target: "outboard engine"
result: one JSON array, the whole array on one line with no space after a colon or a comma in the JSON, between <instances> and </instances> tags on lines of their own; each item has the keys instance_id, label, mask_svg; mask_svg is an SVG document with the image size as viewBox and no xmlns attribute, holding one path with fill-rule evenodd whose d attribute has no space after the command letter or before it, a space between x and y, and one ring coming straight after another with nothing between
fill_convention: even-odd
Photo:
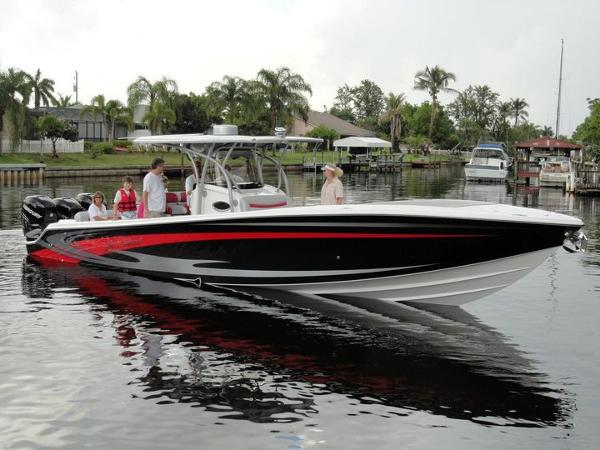
<instances>
[{"instance_id":1,"label":"outboard engine","mask_svg":"<svg viewBox=\"0 0 600 450\"><path fill-rule=\"evenodd\" d=\"M81 193L77 195L76 199L79 203L83 210L87 211L93 202L92 198L93 194L91 193Z\"/></svg>"},{"instance_id":2,"label":"outboard engine","mask_svg":"<svg viewBox=\"0 0 600 450\"><path fill-rule=\"evenodd\" d=\"M57 215L59 220L66 219L73 219L76 213L84 210L80 203L76 199L63 197L53 199L54 204L56 205L56 209Z\"/></svg>"},{"instance_id":3,"label":"outboard engine","mask_svg":"<svg viewBox=\"0 0 600 450\"><path fill-rule=\"evenodd\" d=\"M26 238L31 239L35 239L47 225L58 221L56 206L52 200L47 196L36 195L26 197L22 204L22 220L23 232Z\"/></svg>"}]
</instances>

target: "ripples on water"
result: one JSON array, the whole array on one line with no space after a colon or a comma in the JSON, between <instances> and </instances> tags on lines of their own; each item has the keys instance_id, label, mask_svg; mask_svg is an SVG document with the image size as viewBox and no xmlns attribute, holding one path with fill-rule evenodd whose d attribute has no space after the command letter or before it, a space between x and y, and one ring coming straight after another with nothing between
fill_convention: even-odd
<instances>
[{"instance_id":1,"label":"ripples on water","mask_svg":"<svg viewBox=\"0 0 600 450\"><path fill-rule=\"evenodd\" d=\"M431 308L420 310L392 306L348 305L307 297L199 290L189 285L80 267L41 267L27 260L16 220L21 193L17 188L2 188L0 207L4 230L0 230L0 430L0 448L60 447L145 448L331 448L496 447L588 447L597 439L598 402L596 356L599 278L598 203L592 199L575 199L556 192L515 192L506 186L465 185L458 171L407 171L401 176L367 174L346 178L347 201L388 200L410 197L445 197L496 201L564 211L585 217L591 252L581 257L559 253L522 281L471 308ZM298 205L316 203L321 181L310 174L294 176L291 181ZM48 189L53 197L92 190L91 180L82 179L80 184ZM106 192L117 180L104 180ZM576 367L572 364L574 352L578 352Z\"/></svg>"}]
</instances>

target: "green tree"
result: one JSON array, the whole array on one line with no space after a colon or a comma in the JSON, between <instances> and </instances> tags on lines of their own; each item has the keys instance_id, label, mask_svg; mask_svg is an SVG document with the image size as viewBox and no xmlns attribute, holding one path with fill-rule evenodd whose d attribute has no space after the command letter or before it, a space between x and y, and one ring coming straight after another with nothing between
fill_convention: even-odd
<instances>
[{"instance_id":1,"label":"green tree","mask_svg":"<svg viewBox=\"0 0 600 450\"><path fill-rule=\"evenodd\" d=\"M597 162L600 161L600 99L588 99L588 105L590 113L586 119L575 129L574 138L586 145L586 155L592 160Z\"/></svg>"},{"instance_id":2,"label":"green tree","mask_svg":"<svg viewBox=\"0 0 600 450\"><path fill-rule=\"evenodd\" d=\"M354 96L353 89L346 84L345 85L337 89L335 100L330 112L332 114L344 120L355 123L356 119L354 108Z\"/></svg>"},{"instance_id":3,"label":"green tree","mask_svg":"<svg viewBox=\"0 0 600 450\"><path fill-rule=\"evenodd\" d=\"M529 106L525 99L521 98L517 98L513 99L510 99L511 107L511 114L514 119L514 127L517 127L519 123L519 120L526 120L528 116L528 112L525 110Z\"/></svg>"},{"instance_id":4,"label":"green tree","mask_svg":"<svg viewBox=\"0 0 600 450\"><path fill-rule=\"evenodd\" d=\"M72 100L72 96L70 95L63 96L62 94L57 94L59 95L51 100L54 107L68 107L73 105Z\"/></svg>"},{"instance_id":5,"label":"green tree","mask_svg":"<svg viewBox=\"0 0 600 450\"><path fill-rule=\"evenodd\" d=\"M222 120L220 116L212 113L209 103L209 99L207 95L197 95L191 92L188 94L176 94L174 98L174 110L176 118L173 132L178 134L187 133L201 133L206 131L212 123L221 123Z\"/></svg>"},{"instance_id":6,"label":"green tree","mask_svg":"<svg viewBox=\"0 0 600 450\"><path fill-rule=\"evenodd\" d=\"M29 80L33 94L35 108L38 109L42 104L45 106L49 106L51 102L53 103L55 99L53 94L55 82L53 80L46 78L42 78L40 69L37 69L35 76L28 75Z\"/></svg>"},{"instance_id":7,"label":"green tree","mask_svg":"<svg viewBox=\"0 0 600 450\"><path fill-rule=\"evenodd\" d=\"M334 141L340 138L340 136L338 132L334 130L323 125L320 125L306 133L306 136L311 137L320 138L324 139L325 143L325 149L330 150Z\"/></svg>"},{"instance_id":8,"label":"green tree","mask_svg":"<svg viewBox=\"0 0 600 450\"><path fill-rule=\"evenodd\" d=\"M56 143L60 138L72 141L76 141L78 139L78 135L77 131L62 120L52 115L45 115L39 118L37 125L38 130L42 138L50 139L52 143L52 158L58 158L58 154L56 150Z\"/></svg>"},{"instance_id":9,"label":"green tree","mask_svg":"<svg viewBox=\"0 0 600 450\"><path fill-rule=\"evenodd\" d=\"M219 115L222 116L226 123L234 123L240 119L243 109L246 105L249 95L247 82L239 77L232 77L227 75L223 77L222 82L214 82L206 88L206 94L211 102L215 111L219 111Z\"/></svg>"},{"instance_id":10,"label":"green tree","mask_svg":"<svg viewBox=\"0 0 600 450\"><path fill-rule=\"evenodd\" d=\"M118 100L109 100L105 106L105 120L109 127L109 140L112 141L115 139L115 128L116 124L124 124L131 130L133 127L133 117L131 108L126 107Z\"/></svg>"},{"instance_id":11,"label":"green tree","mask_svg":"<svg viewBox=\"0 0 600 450\"><path fill-rule=\"evenodd\" d=\"M257 93L262 96L268 107L271 119L270 124L272 129L278 126L284 125L288 125L295 116L299 116L305 120L308 118L309 104L305 94L312 95L312 90L310 85L298 74L292 73L288 67L282 67L276 70L263 69L259 71L257 78L258 83L254 85Z\"/></svg>"},{"instance_id":12,"label":"green tree","mask_svg":"<svg viewBox=\"0 0 600 450\"><path fill-rule=\"evenodd\" d=\"M175 125L176 121L175 113L171 107L161 102L155 102L151 108L146 113L143 118L144 123L146 123L153 134L157 133L160 134L167 132Z\"/></svg>"},{"instance_id":13,"label":"green tree","mask_svg":"<svg viewBox=\"0 0 600 450\"><path fill-rule=\"evenodd\" d=\"M499 141L503 141L508 144L508 135L511 127L508 121L511 115L511 102L500 102L498 105L492 133L495 139Z\"/></svg>"},{"instance_id":14,"label":"green tree","mask_svg":"<svg viewBox=\"0 0 600 450\"><path fill-rule=\"evenodd\" d=\"M405 94L401 93L397 95L391 92L386 99L386 109L380 117L380 121L389 124L389 130L392 143L392 152L398 152L399 148L399 142L402 132L402 111L406 98Z\"/></svg>"},{"instance_id":15,"label":"green tree","mask_svg":"<svg viewBox=\"0 0 600 450\"><path fill-rule=\"evenodd\" d=\"M90 113L95 121L99 116L106 127L107 121L107 113L108 115L107 103L104 95L100 94L95 96L91 100L90 105L84 106L80 111L80 118Z\"/></svg>"},{"instance_id":16,"label":"green tree","mask_svg":"<svg viewBox=\"0 0 600 450\"><path fill-rule=\"evenodd\" d=\"M548 125L544 126L543 127L541 131L541 136L546 137L552 137L554 134L554 132L551 126L546 126Z\"/></svg>"},{"instance_id":17,"label":"green tree","mask_svg":"<svg viewBox=\"0 0 600 450\"><path fill-rule=\"evenodd\" d=\"M431 113L428 137L432 139L433 126L438 107L438 95L442 92L454 92L455 90L449 87L450 81L456 81L456 77L454 73L448 72L436 65L431 68L426 66L425 70L420 71L415 74L415 82L414 89L427 91L431 98Z\"/></svg>"},{"instance_id":18,"label":"green tree","mask_svg":"<svg viewBox=\"0 0 600 450\"><path fill-rule=\"evenodd\" d=\"M369 118L373 118L378 119L383 112L385 105L385 97L383 92L379 86L371 80L366 79L361 81L360 85L352 88L352 99L354 106L354 110L357 120L363 120Z\"/></svg>"},{"instance_id":19,"label":"green tree","mask_svg":"<svg viewBox=\"0 0 600 450\"><path fill-rule=\"evenodd\" d=\"M28 74L23 71L14 68L10 68L5 72L0 72L0 130L8 128L12 148L16 149L22 140L27 112L26 106L29 102L31 90ZM2 153L2 143L0 138L0 153Z\"/></svg>"},{"instance_id":20,"label":"green tree","mask_svg":"<svg viewBox=\"0 0 600 450\"><path fill-rule=\"evenodd\" d=\"M403 110L403 114L405 125L404 127L407 131L408 137L415 136L427 136L429 131L432 105L427 101L419 105L406 105ZM438 112L436 115L431 138L443 148L450 148L454 146L455 142L453 124L446 113L444 108L438 106ZM430 139L426 140L431 143Z\"/></svg>"},{"instance_id":21,"label":"green tree","mask_svg":"<svg viewBox=\"0 0 600 450\"><path fill-rule=\"evenodd\" d=\"M497 118L499 94L495 92L487 85L471 85L466 89L459 93L454 101L448 105L447 110L449 114L454 120L458 129L459 136L465 144L473 145L479 140L483 138L487 138L492 135L494 126Z\"/></svg>"},{"instance_id":22,"label":"green tree","mask_svg":"<svg viewBox=\"0 0 600 450\"><path fill-rule=\"evenodd\" d=\"M173 100L178 91L178 87L175 81L165 77L153 83L143 76L138 76L137 80L128 86L127 90L128 98L128 106L133 111L136 106L140 104L147 104L149 108L144 120L153 135L160 130L166 130L171 125L175 124L175 119L171 120L175 114L173 110Z\"/></svg>"},{"instance_id":23,"label":"green tree","mask_svg":"<svg viewBox=\"0 0 600 450\"><path fill-rule=\"evenodd\" d=\"M530 122L526 122L512 128L509 133L509 149L514 142L524 141L540 137L542 131L540 127Z\"/></svg>"}]
</instances>

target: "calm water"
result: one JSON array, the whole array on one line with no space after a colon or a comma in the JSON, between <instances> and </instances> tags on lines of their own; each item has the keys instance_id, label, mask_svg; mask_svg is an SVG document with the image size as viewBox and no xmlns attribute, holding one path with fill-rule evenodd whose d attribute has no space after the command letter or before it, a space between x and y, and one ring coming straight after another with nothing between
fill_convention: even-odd
<instances>
[{"instance_id":1,"label":"calm water","mask_svg":"<svg viewBox=\"0 0 600 450\"><path fill-rule=\"evenodd\" d=\"M402 174L345 176L347 202L359 202L421 197L485 200L553 210L583 217L589 241L588 254L569 254L561 249L531 274L507 289L459 309L414 311L383 307L367 311L334 302L318 303L306 298L270 298L216 291L201 291L187 285L81 268L41 268L27 261L18 218L21 198L41 191L53 196L67 196L100 188L112 196L119 179L88 179L50 180L46 186L0 187L0 448L218 448L289 449L314 448L465 448L597 448L600 437L600 199L573 198L555 190L513 191L511 187L465 184L460 167L440 170L405 170ZM316 204L321 182L311 174L295 174L290 178L297 204Z\"/></svg>"}]
</instances>

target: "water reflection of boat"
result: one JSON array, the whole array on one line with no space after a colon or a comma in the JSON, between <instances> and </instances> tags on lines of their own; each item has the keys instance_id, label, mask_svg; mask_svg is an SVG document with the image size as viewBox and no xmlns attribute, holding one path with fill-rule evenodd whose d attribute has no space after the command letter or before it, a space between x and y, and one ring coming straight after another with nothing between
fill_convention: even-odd
<instances>
[{"instance_id":1,"label":"water reflection of boat","mask_svg":"<svg viewBox=\"0 0 600 450\"><path fill-rule=\"evenodd\" d=\"M247 294L199 291L187 285L83 268L47 268L26 262L23 271L23 289L28 297L60 295L47 289L73 288L92 303L95 317L104 310L115 315L112 324L126 364L140 367L129 372L136 377L130 384L142 385L146 398L163 402L180 402L222 413L222 417L262 422L292 421L319 412L319 397L324 393L346 395L365 404L379 404L400 409L394 413L409 415L414 410L492 425L540 426L563 425L569 420L571 405L565 394L554 391L546 385L545 375L536 372L526 358L500 335L457 308L429 311L387 305L377 310L370 301L368 313L352 305L300 296L273 299ZM182 355L177 363L162 360L165 353Z\"/></svg>"}]
</instances>

